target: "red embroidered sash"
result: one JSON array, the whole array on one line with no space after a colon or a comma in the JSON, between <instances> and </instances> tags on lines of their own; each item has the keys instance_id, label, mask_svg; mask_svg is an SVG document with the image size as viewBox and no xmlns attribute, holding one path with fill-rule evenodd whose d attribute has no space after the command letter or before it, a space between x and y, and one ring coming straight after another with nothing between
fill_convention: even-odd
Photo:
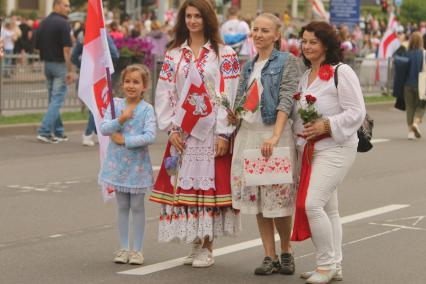
<instances>
[{"instance_id":1,"label":"red embroidered sash","mask_svg":"<svg viewBox=\"0 0 426 284\"><path fill-rule=\"evenodd\" d=\"M300 177L298 191L296 201L296 207L295 218L292 235L291 237L291 241L302 241L307 239L311 237L310 227L309 224L305 209L305 205L310 179L312 167L312 160L316 142L331 136L328 134L324 134L319 136L313 140L307 141L304 147Z\"/></svg>"}]
</instances>

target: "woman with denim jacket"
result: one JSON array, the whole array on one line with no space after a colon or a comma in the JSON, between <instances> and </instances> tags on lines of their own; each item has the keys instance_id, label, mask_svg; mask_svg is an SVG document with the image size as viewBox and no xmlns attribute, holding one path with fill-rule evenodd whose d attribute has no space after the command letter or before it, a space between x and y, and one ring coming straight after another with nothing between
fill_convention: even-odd
<instances>
[{"instance_id":1,"label":"woman with denim jacket","mask_svg":"<svg viewBox=\"0 0 426 284\"><path fill-rule=\"evenodd\" d=\"M299 72L296 59L293 55L279 51L281 21L275 16L266 12L256 18L253 29L253 41L258 54L253 60L246 63L241 76L234 107L236 113L230 113L228 117L231 123L240 123L240 127L235 140L231 173L231 180L233 203L233 207L247 214L256 214L258 226L265 252L265 256L261 266L255 269L255 274L262 275L267 275L278 272L285 274L293 274L295 267L290 245L290 236L295 197L295 189L294 184L282 184L258 186L246 186L243 174L243 150L260 148L262 155L268 159L271 155L275 146L289 146L291 150L291 162L294 166L295 149L291 127L287 122L292 108L293 102L292 96L297 89ZM275 246L274 231L275 227L279 233L281 241L280 253L281 263L276 253ZM248 95L250 89L256 82L260 88L257 96ZM239 113L237 107L246 109Z\"/></svg>"}]
</instances>

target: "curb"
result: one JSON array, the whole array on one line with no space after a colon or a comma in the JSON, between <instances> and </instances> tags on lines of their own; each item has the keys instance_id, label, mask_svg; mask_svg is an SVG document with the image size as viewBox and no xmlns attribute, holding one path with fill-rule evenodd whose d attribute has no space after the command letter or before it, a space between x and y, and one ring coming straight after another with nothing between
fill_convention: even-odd
<instances>
[{"instance_id":1,"label":"curb","mask_svg":"<svg viewBox=\"0 0 426 284\"><path fill-rule=\"evenodd\" d=\"M23 135L37 135L37 130L41 123L29 123L27 124L20 124L4 125L0 125L0 137L8 136ZM63 122L65 128L67 132L72 131L81 131L83 132L87 124L87 120L82 121L67 121Z\"/></svg>"}]
</instances>

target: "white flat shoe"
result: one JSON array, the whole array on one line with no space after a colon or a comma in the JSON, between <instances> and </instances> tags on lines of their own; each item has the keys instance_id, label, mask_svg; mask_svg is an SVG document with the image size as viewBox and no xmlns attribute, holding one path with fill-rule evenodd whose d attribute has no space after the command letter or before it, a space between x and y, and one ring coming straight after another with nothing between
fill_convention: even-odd
<instances>
[{"instance_id":1,"label":"white flat shoe","mask_svg":"<svg viewBox=\"0 0 426 284\"><path fill-rule=\"evenodd\" d=\"M306 280L306 283L311 284L328 284L333 278L336 274L336 270L334 268L327 273L320 273L316 271Z\"/></svg>"},{"instance_id":2,"label":"white flat shoe","mask_svg":"<svg viewBox=\"0 0 426 284\"><path fill-rule=\"evenodd\" d=\"M338 281L342 281L343 280L342 269L341 267L336 269L336 274L333 276L332 280ZM305 272L300 275L301 278L306 279L310 278L315 272L316 271L307 271L309 272Z\"/></svg>"}]
</instances>

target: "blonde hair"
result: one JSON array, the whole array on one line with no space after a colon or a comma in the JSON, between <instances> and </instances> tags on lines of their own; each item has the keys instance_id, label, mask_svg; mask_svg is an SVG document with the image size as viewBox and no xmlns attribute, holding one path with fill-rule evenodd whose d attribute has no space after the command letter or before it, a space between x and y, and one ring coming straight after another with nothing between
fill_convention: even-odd
<instances>
[{"instance_id":1,"label":"blonde hair","mask_svg":"<svg viewBox=\"0 0 426 284\"><path fill-rule=\"evenodd\" d=\"M423 49L424 46L422 34L419 32L417 31L412 33L409 42L409 48L410 50L415 49Z\"/></svg>"},{"instance_id":2,"label":"blonde hair","mask_svg":"<svg viewBox=\"0 0 426 284\"><path fill-rule=\"evenodd\" d=\"M274 48L277 48L275 49L280 50L281 46L281 33L282 23L280 19L278 17L271 13L262 13L255 18L263 17L270 20L275 26L276 27L276 31L279 33L279 37L276 42L275 40Z\"/></svg>"},{"instance_id":3,"label":"blonde hair","mask_svg":"<svg viewBox=\"0 0 426 284\"><path fill-rule=\"evenodd\" d=\"M125 77L128 73L137 72L140 74L145 89L149 89L151 84L151 78L150 71L147 66L146 66L142 64L134 64L127 66L121 73L120 82L123 87Z\"/></svg>"}]
</instances>

